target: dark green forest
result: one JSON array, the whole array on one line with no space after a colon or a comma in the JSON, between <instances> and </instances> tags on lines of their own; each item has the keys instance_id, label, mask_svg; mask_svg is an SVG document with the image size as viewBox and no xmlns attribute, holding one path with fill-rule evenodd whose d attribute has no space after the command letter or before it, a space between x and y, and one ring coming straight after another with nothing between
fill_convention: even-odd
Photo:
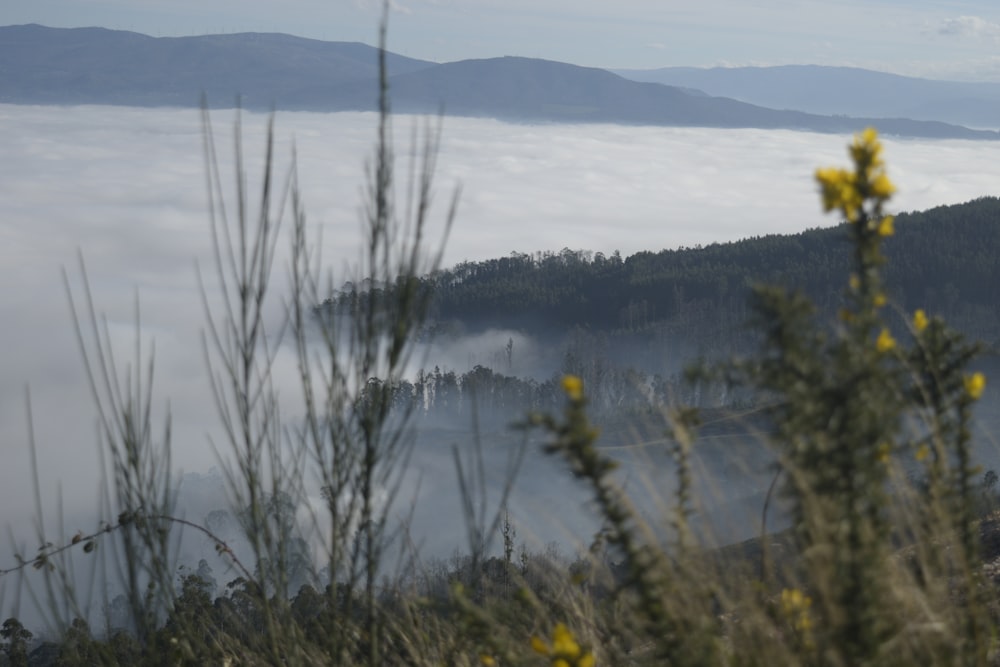
<instances>
[{"instance_id":1,"label":"dark green forest","mask_svg":"<svg viewBox=\"0 0 1000 667\"><path fill-rule=\"evenodd\" d=\"M731 243L639 253L626 257L566 249L559 252L521 253L486 261L462 263L427 279L435 291L435 317L441 322L459 323L470 330L494 327L522 329L538 334L553 331L564 332L577 327L614 334L666 328L691 338L703 338L701 327L718 328L727 323L741 324L751 286L759 284L783 285L800 289L830 315L839 307L843 276L849 264L850 246L840 228L811 229L798 234L758 236ZM889 261L886 272L891 303L905 311L918 306L947 317L971 336L989 339L995 335L1000 294L994 289L1000 272L996 251L1000 246L1000 198L984 197L967 203L896 215L896 234L886 242L884 251Z\"/></svg>"},{"instance_id":2,"label":"dark green forest","mask_svg":"<svg viewBox=\"0 0 1000 667\"><path fill-rule=\"evenodd\" d=\"M465 368L435 366L392 388L395 404L426 416L468 419L473 413L486 423L494 416L502 422L527 411L555 409L563 399L558 379L568 373L585 379L592 410L607 416L680 402L703 407L744 407L752 398L723 387L685 382L684 371L692 362L751 353L758 341L747 323L753 285L769 284L803 292L816 306L818 319L835 323L844 298L844 278L849 272L851 248L842 225L787 235L760 236L723 244L640 253L628 257L568 249L557 252L519 253L479 262L465 262L422 279L422 287L433 294L429 336L444 341L491 329L520 331L542 344L552 362L529 378L511 371L511 361L519 349L499 347ZM1000 198L992 197L896 216L896 233L885 242L887 292L890 306L889 324L902 332L909 314L918 307L952 322L957 329L993 350L1000 333L1000 262ZM352 285L340 292L339 305L347 308L358 297Z\"/></svg>"}]
</instances>

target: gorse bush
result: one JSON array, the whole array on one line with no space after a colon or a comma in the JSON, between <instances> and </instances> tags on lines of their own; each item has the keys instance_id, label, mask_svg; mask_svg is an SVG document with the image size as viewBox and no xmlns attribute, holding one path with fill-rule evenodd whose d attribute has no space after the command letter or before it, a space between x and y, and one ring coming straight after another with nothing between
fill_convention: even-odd
<instances>
[{"instance_id":1,"label":"gorse bush","mask_svg":"<svg viewBox=\"0 0 1000 667\"><path fill-rule=\"evenodd\" d=\"M564 419L536 417L554 437L550 450L563 453L575 474L588 480L626 566L622 592L631 597L636 621L644 624L656 660L669 664L987 664L994 659L996 624L988 607L995 591L981 578L977 502L979 468L972 463L971 408L985 388L985 377L965 370L977 348L920 309L908 324L907 342L893 336L882 277L881 242L893 233L893 218L882 210L895 189L887 176L876 131L867 129L849 147L854 168L817 170L824 210L841 213L854 256L838 321L833 327L817 320L811 302L795 292L769 285L755 289L752 324L761 337L758 355L713 370L731 382L752 388L767 406L782 493L792 516L791 541L796 555L776 573L763 535L762 576L748 587L720 572L706 569L703 553L694 561L682 541L671 550L645 534L633 509L609 475L615 464L593 446L597 431L587 423L584 392L577 377L564 382L569 403ZM688 485L683 480L689 435L698 419L688 410L673 415L679 464L676 534L683 537ZM906 473L913 461L922 467L923 489L909 486Z\"/></svg>"},{"instance_id":2,"label":"gorse bush","mask_svg":"<svg viewBox=\"0 0 1000 667\"><path fill-rule=\"evenodd\" d=\"M389 514L413 445L409 412L393 410L392 387L401 380L432 298L419 281L441 262L426 244L437 134L430 129L406 189L410 199L397 200L383 49L380 124L368 180L364 252L348 311L315 309L334 295L307 238L304 210L292 171L286 190L275 197L271 137L258 212L252 215L240 159L235 217L228 215L210 127L205 130L213 234L224 309L209 313L205 352L223 431L225 481L251 556L242 558L207 526L172 516L177 490L169 462L169 424L158 439L151 424L152 363L138 359L119 381L111 347L89 300L76 325L99 411L102 437L111 472L105 522L92 532L57 541L0 573L4 578L42 570L53 625L64 633L51 651L28 655L32 634L11 617L2 632L7 664L232 665L683 665L988 665L997 662L996 586L984 575L979 549L983 507L971 431L972 409L986 387L983 375L967 370L978 348L924 310L901 316L886 303L881 245L895 230L886 206L894 191L875 130L861 132L849 147L851 166L817 171L823 209L839 213L853 255L837 322L826 322L803 295L776 286L756 288L750 324L760 348L750 357L699 371L750 392L767 413L766 439L774 457L775 484L792 526L736 548L720 548L692 526L698 503L692 462L701 418L696 410L678 407L666 414L673 493L657 521L637 509L640 499L626 492L590 418L586 387L577 375L563 378L564 411L529 415L521 426L546 438L545 451L564 459L568 473L590 489L603 529L573 563L518 549L506 506L510 477L495 512L487 511L482 453L455 454L470 552L450 566L424 563ZM106 553L117 561L130 626L93 634L73 583L71 555L92 559ZM178 571L175 546L177 530L201 531L238 575L219 593L201 572ZM266 327L265 306L273 291L271 271L282 216L291 211L291 285L286 318L277 332ZM302 412L282 415L273 374L276 345L288 339L296 349ZM321 490L322 507L307 503L309 483ZM314 507L304 520L294 508ZM404 563L393 572L390 554ZM491 551L502 538L502 557Z\"/></svg>"}]
</instances>

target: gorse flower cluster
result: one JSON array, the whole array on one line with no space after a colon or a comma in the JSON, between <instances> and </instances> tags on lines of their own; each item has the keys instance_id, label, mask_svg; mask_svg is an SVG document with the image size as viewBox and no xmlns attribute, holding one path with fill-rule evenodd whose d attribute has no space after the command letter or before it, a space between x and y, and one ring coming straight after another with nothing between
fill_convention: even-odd
<instances>
[{"instance_id":1,"label":"gorse flower cluster","mask_svg":"<svg viewBox=\"0 0 1000 667\"><path fill-rule=\"evenodd\" d=\"M580 377L573 375L567 375L562 378L562 387L568 398L574 401L578 401L582 399L583 395L583 382Z\"/></svg>"},{"instance_id":2,"label":"gorse flower cluster","mask_svg":"<svg viewBox=\"0 0 1000 667\"><path fill-rule=\"evenodd\" d=\"M855 166L854 170L833 167L817 169L816 178L820 184L824 211L840 210L848 222L855 223L863 218L862 204L867 200L871 200L879 207L890 198L896 189L885 171L885 165L881 155L882 147L875 129L869 128L855 137L850 153ZM888 236L893 233L892 217L876 220L876 229L881 236Z\"/></svg>"},{"instance_id":3,"label":"gorse flower cluster","mask_svg":"<svg viewBox=\"0 0 1000 667\"><path fill-rule=\"evenodd\" d=\"M797 640L805 647L812 647L811 639L813 624L811 613L812 599L797 588L791 589L785 588L780 595L781 613L791 626Z\"/></svg>"},{"instance_id":4,"label":"gorse flower cluster","mask_svg":"<svg viewBox=\"0 0 1000 667\"><path fill-rule=\"evenodd\" d=\"M532 636L531 643L534 652L549 658L551 667L594 667L595 659L592 653L581 648L575 637L565 624L559 622L552 631L551 644L538 636Z\"/></svg>"},{"instance_id":5,"label":"gorse flower cluster","mask_svg":"<svg viewBox=\"0 0 1000 667\"><path fill-rule=\"evenodd\" d=\"M985 376L980 372L976 372L971 375L966 377L964 381L964 387L967 394L972 400L977 400L981 397L986 385Z\"/></svg>"}]
</instances>

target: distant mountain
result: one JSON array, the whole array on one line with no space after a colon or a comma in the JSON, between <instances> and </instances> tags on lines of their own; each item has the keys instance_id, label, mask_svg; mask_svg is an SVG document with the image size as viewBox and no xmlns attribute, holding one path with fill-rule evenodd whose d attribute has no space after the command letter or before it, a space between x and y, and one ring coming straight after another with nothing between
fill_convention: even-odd
<instances>
[{"instance_id":1,"label":"distant mountain","mask_svg":"<svg viewBox=\"0 0 1000 667\"><path fill-rule=\"evenodd\" d=\"M550 122L596 122L729 128L791 129L840 133L857 131L868 125L876 125L887 134L939 138L999 139L997 132L975 131L938 122L903 119L849 118L775 110L673 86L634 82L604 70L539 59L506 57L448 63L392 77L390 81L394 109L406 112L433 113L443 108L449 114L493 117L513 121ZM362 83L323 90L314 89L312 97L293 94L287 99L293 107L320 109L370 109L370 94Z\"/></svg>"},{"instance_id":2,"label":"distant mountain","mask_svg":"<svg viewBox=\"0 0 1000 667\"><path fill-rule=\"evenodd\" d=\"M0 102L28 104L106 104L148 106L197 106L204 91L213 105L231 105L239 94L246 108L284 107L282 102L288 94L318 85L335 86L356 81L373 82L377 76L378 49L361 43L327 42L277 34L248 33L212 36L155 38L136 33L95 28L59 29L33 25L0 27ZM390 74L401 74L436 64L389 53L387 61Z\"/></svg>"},{"instance_id":3,"label":"distant mountain","mask_svg":"<svg viewBox=\"0 0 1000 667\"><path fill-rule=\"evenodd\" d=\"M277 34L243 34L172 38L155 38L134 33L96 28L62 29L30 25L0 27L0 102L39 104L113 104L147 106L197 106L204 91L213 106L229 106L239 97L244 108L331 111L374 109L377 97L377 49L362 44L317 41ZM439 64L388 54L393 109L397 111L492 117L512 121L543 122L595 122L730 128L781 128L840 133L856 131L874 123L886 134L939 138L999 139L1000 133L977 131L939 122L902 119L832 117L795 111L780 111L675 86L632 81L604 70L536 59L510 57Z\"/></svg>"},{"instance_id":4,"label":"distant mountain","mask_svg":"<svg viewBox=\"0 0 1000 667\"><path fill-rule=\"evenodd\" d=\"M767 107L813 113L876 117L902 117L923 120L933 120L974 127L1000 129L1000 84L942 81L902 76L856 68L803 65L770 67L705 68L673 67L650 70L614 70L630 80L696 88L710 95L728 97Z\"/></svg>"}]
</instances>

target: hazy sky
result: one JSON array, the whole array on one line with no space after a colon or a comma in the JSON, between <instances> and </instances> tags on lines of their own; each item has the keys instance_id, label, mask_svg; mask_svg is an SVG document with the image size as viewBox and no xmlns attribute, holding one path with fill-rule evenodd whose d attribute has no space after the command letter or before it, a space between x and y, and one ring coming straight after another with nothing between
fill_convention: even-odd
<instances>
[{"instance_id":1,"label":"hazy sky","mask_svg":"<svg viewBox=\"0 0 1000 667\"><path fill-rule=\"evenodd\" d=\"M598 67L633 67L801 64L850 65L919 76L1000 81L1000 3L992 0L705 0L694 2L665 0L392 0L395 8L391 21L390 49L407 55L437 61L506 55L539 57ZM0 5L0 25L34 22L61 27L99 26L136 31L161 36L250 31L289 33L318 39L373 42L381 3L377 0L168 0L4 0Z\"/></svg>"}]
</instances>

